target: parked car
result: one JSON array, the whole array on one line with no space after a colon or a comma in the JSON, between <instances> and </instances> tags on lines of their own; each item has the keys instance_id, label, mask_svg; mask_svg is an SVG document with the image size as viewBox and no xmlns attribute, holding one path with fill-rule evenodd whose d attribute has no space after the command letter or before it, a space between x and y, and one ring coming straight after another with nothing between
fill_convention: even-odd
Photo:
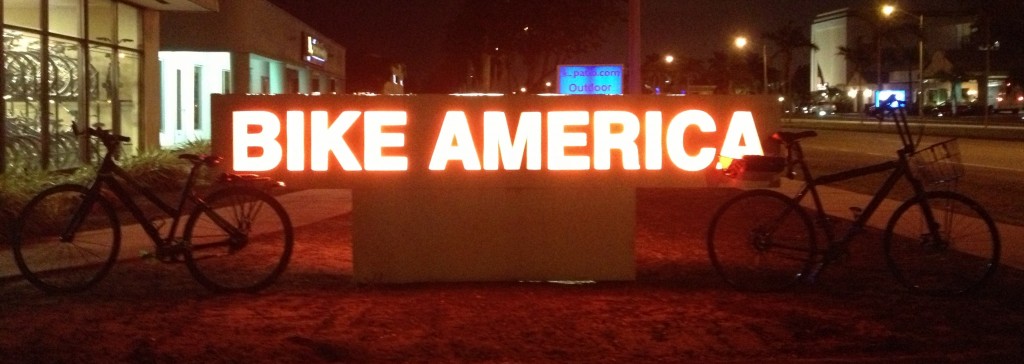
<instances>
[{"instance_id":1,"label":"parked car","mask_svg":"<svg viewBox=\"0 0 1024 364\"><path fill-rule=\"evenodd\" d=\"M815 103L803 105L798 108L798 113L804 114L815 115L820 117L823 116L831 115L836 113L836 106L834 103L826 102L817 102Z\"/></svg>"},{"instance_id":2,"label":"parked car","mask_svg":"<svg viewBox=\"0 0 1024 364\"><path fill-rule=\"evenodd\" d=\"M979 102L960 103L956 104L956 109L954 114L952 103L948 101L935 105L925 105L924 112L926 115L942 117L953 116L981 115L983 111L982 106Z\"/></svg>"}]
</instances>

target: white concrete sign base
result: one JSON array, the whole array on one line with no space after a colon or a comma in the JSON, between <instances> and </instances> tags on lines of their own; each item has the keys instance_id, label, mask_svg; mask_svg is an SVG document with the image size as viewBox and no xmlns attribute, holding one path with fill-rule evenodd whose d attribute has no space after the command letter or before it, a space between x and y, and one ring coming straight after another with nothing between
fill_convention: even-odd
<instances>
[{"instance_id":1,"label":"white concrete sign base","mask_svg":"<svg viewBox=\"0 0 1024 364\"><path fill-rule=\"evenodd\" d=\"M353 193L353 256L355 281L365 283L391 283L457 281L516 281L581 280L615 281L635 279L634 229L635 219L635 187L466 188L450 189L400 187L356 189Z\"/></svg>"}]
</instances>

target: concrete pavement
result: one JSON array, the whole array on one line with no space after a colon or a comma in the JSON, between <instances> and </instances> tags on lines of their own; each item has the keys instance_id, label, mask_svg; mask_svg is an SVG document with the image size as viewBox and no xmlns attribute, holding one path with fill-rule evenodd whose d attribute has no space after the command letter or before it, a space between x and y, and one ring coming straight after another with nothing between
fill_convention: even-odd
<instances>
[{"instance_id":1,"label":"concrete pavement","mask_svg":"<svg viewBox=\"0 0 1024 364\"><path fill-rule=\"evenodd\" d=\"M873 196L856 193L829 186L819 186L818 190L827 214L847 219L852 219L851 207L864 208ZM996 222L1001 242L1001 252L1000 263L1024 270L1024 227ZM903 201L899 200L886 199L868 222L868 226L879 229L884 229L892 213ZM794 195L802 186L801 182L783 179L779 191L790 196ZM810 207L814 201L808 196L801 202Z\"/></svg>"},{"instance_id":2,"label":"concrete pavement","mask_svg":"<svg viewBox=\"0 0 1024 364\"><path fill-rule=\"evenodd\" d=\"M352 191L345 189L311 189L298 191L277 196L291 218L294 227L305 226L350 212L352 208ZM851 215L849 208L853 206L864 207L871 196L854 193L822 185L819 189L828 214L849 219ZM1002 242L1002 263L1020 269L1024 269L1024 227L999 223L998 227ZM138 258L141 253L152 251L153 245L138 225L122 226L122 244L120 254L120 259ZM870 227L884 228L890 214L902 201L886 200L869 222ZM0 277L11 277L19 274L14 262L10 249L0 250ZM784 180L779 192L792 194L799 186L799 182Z\"/></svg>"},{"instance_id":3,"label":"concrete pavement","mask_svg":"<svg viewBox=\"0 0 1024 364\"><path fill-rule=\"evenodd\" d=\"M352 206L352 197L351 190L345 189L310 189L297 191L277 196L276 197L288 213L294 228L308 225L351 212ZM122 236L119 254L119 260L138 258L148 252L154 251L153 243L138 224L121 226ZM0 279L21 275L15 264L13 254L8 245L4 245L0 253ZM170 226L170 219L157 220L156 225L165 227L162 231L166 233L166 227ZM183 216L181 224L187 219ZM179 235L183 228L179 227Z\"/></svg>"}]
</instances>

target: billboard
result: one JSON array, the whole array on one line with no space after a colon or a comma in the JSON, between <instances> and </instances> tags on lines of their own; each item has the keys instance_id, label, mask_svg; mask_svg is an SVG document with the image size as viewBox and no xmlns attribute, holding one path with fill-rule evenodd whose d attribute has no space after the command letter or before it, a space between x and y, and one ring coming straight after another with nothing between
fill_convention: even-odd
<instances>
[{"instance_id":1,"label":"billboard","mask_svg":"<svg viewBox=\"0 0 1024 364\"><path fill-rule=\"evenodd\" d=\"M906 101L906 91L902 90L879 90L875 91L874 106L879 107L882 100L887 100L890 96L895 95L897 101Z\"/></svg>"},{"instance_id":2,"label":"billboard","mask_svg":"<svg viewBox=\"0 0 1024 364\"><path fill-rule=\"evenodd\" d=\"M343 186L376 185L387 182L432 183L444 185L470 185L537 186L563 180L590 184L600 180L615 180L617 185L672 186L704 184L704 171L713 170L718 156L763 155L762 144L779 125L778 103L767 97L691 97L683 98L558 96L476 97L425 95L402 97L273 95L269 96L215 95L213 116L216 121L212 141L214 153L224 157L232 170L270 175L292 183L303 181L316 185Z\"/></svg>"},{"instance_id":3,"label":"billboard","mask_svg":"<svg viewBox=\"0 0 1024 364\"><path fill-rule=\"evenodd\" d=\"M578 95L590 95L594 94L613 95L622 94L623 76L623 65L559 65L558 74L559 93L563 94Z\"/></svg>"}]
</instances>

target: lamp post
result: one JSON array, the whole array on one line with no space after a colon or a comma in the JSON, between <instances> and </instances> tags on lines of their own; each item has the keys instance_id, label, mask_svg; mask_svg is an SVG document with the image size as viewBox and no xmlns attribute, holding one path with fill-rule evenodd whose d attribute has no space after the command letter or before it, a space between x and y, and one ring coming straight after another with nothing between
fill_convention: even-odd
<instances>
[{"instance_id":1,"label":"lamp post","mask_svg":"<svg viewBox=\"0 0 1024 364\"><path fill-rule=\"evenodd\" d=\"M924 96L923 83L923 34L924 30L923 23L923 14L916 14L918 18L918 28L919 32L918 43L918 74L917 81L918 85L917 90L921 95L921 97L915 97L918 110L918 116L923 116L923 106L921 98ZM885 17L889 17L897 11L913 16L916 15L905 11L900 9L892 5L884 5L881 9L882 13Z\"/></svg>"},{"instance_id":2,"label":"lamp post","mask_svg":"<svg viewBox=\"0 0 1024 364\"><path fill-rule=\"evenodd\" d=\"M767 59L766 44L762 43L761 52L762 57L763 73L762 94L766 94L767 92L768 79L767 74ZM734 44L738 49L744 49L748 43L747 37L740 36L735 39Z\"/></svg>"},{"instance_id":3,"label":"lamp post","mask_svg":"<svg viewBox=\"0 0 1024 364\"><path fill-rule=\"evenodd\" d=\"M672 80L673 77L672 66L674 62L674 55L668 54L664 56L663 60L665 64L665 78L664 82L665 90L666 94L671 94Z\"/></svg>"}]
</instances>

